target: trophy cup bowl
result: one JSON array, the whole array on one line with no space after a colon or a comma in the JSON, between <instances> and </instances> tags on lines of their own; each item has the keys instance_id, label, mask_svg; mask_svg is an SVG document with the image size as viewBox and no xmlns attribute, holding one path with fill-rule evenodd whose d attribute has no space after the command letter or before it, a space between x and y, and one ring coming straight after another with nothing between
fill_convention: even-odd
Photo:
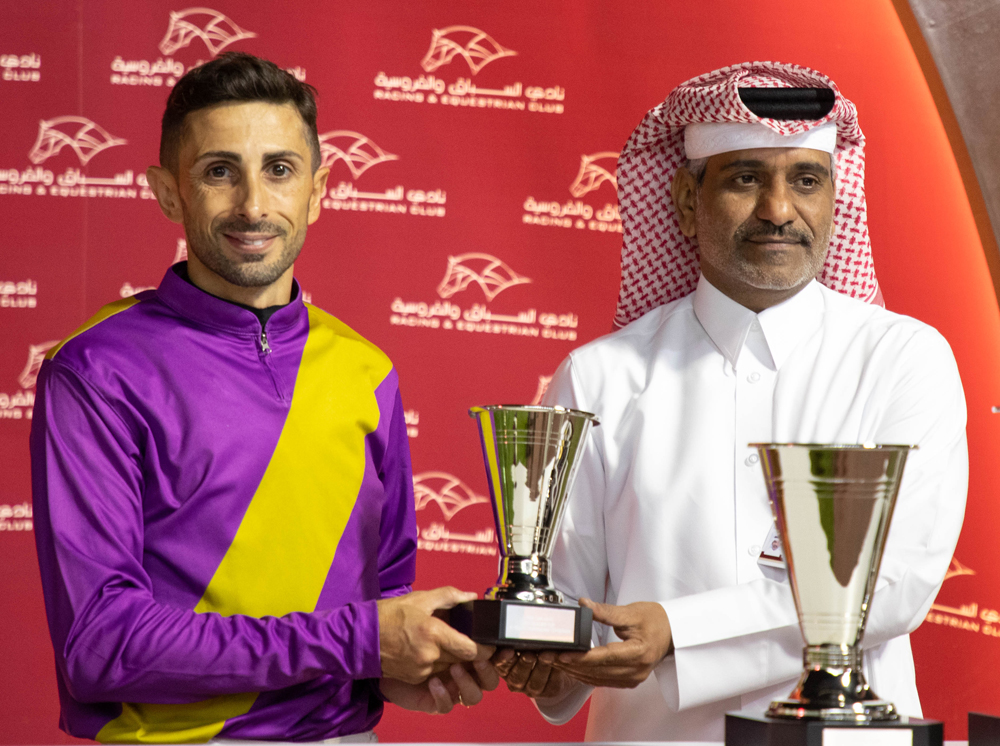
<instances>
[{"instance_id":1,"label":"trophy cup bowl","mask_svg":"<svg viewBox=\"0 0 1000 746\"><path fill-rule=\"evenodd\" d=\"M868 685L862 671L862 641L866 619L906 459L911 445L835 445L754 443L760 455L775 521L783 543L785 560L805 645L803 674L788 699L773 701L766 715L771 718L812 719L862 724L899 719L893 704L878 698Z\"/></svg>"},{"instance_id":2,"label":"trophy cup bowl","mask_svg":"<svg viewBox=\"0 0 1000 746\"><path fill-rule=\"evenodd\" d=\"M591 425L599 424L595 414L560 407L495 405L470 408L469 413L478 422L500 554L500 572L497 584L486 592L485 598L451 609L449 623L478 642L521 649L589 650L591 643L592 611L565 603L561 593L552 586L550 570L552 548L569 492L579 466L579 456Z\"/></svg>"}]
</instances>

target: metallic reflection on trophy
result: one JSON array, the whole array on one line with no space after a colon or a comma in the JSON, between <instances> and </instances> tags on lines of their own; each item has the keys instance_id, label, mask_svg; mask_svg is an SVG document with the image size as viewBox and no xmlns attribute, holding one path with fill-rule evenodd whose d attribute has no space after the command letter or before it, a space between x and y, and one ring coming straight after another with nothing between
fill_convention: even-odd
<instances>
[{"instance_id":1,"label":"metallic reflection on trophy","mask_svg":"<svg viewBox=\"0 0 1000 746\"><path fill-rule=\"evenodd\" d=\"M773 702L766 715L775 718L814 719L863 723L898 719L894 705L871 692L862 672L862 638L880 562L908 451L911 445L868 445L750 444L758 449L777 526L782 538L789 577L806 646L804 650L805 671L788 699Z\"/></svg>"},{"instance_id":2,"label":"metallic reflection on trophy","mask_svg":"<svg viewBox=\"0 0 1000 746\"><path fill-rule=\"evenodd\" d=\"M496 585L487 591L486 598L451 611L450 623L479 642L525 649L590 649L592 616L590 610L565 604L562 595L551 584L550 563L554 540L579 463L578 459L591 425L599 423L595 414L556 407L496 405L470 408L469 413L478 421L500 552L500 574Z\"/></svg>"}]
</instances>

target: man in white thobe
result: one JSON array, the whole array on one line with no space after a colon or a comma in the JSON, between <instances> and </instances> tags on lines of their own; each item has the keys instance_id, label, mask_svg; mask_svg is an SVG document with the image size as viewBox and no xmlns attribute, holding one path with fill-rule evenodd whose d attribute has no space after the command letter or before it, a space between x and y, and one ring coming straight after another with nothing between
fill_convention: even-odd
<instances>
[{"instance_id":1,"label":"man in white thobe","mask_svg":"<svg viewBox=\"0 0 1000 746\"><path fill-rule=\"evenodd\" d=\"M786 573L758 561L774 523L754 442L918 444L908 458L864 637L864 670L871 688L905 715L921 716L908 634L921 623L943 580L962 525L968 476L964 394L950 346L933 327L883 309L871 259L863 191L864 143L854 108L825 76L799 66L748 62L685 82L643 120L619 159L619 190L624 229L622 290L616 322L622 329L572 352L552 381L546 402L593 412L602 420L589 439L553 556L555 583L566 595L594 608L596 647L587 653L498 654L496 660L511 689L528 693L549 722L564 723L591 697L588 741L722 741L725 712L747 708L762 713L773 699L787 697L802 670L803 642ZM775 97L757 89L795 89Z\"/></svg>"}]
</instances>

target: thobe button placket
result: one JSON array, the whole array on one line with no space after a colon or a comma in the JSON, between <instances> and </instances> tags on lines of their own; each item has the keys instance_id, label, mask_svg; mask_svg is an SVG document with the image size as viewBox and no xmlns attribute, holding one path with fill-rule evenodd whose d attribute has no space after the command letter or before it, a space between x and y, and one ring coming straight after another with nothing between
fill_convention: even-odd
<instances>
[{"instance_id":1,"label":"thobe button placket","mask_svg":"<svg viewBox=\"0 0 1000 746\"><path fill-rule=\"evenodd\" d=\"M759 454L747 445L752 442L767 442L772 438L773 396L776 374L772 367L772 358L759 322L753 320L737 361L735 434L737 443L735 486L736 546L741 548L736 559L736 577L739 584L763 577L762 572L756 561L760 553L760 547L772 520Z\"/></svg>"}]
</instances>

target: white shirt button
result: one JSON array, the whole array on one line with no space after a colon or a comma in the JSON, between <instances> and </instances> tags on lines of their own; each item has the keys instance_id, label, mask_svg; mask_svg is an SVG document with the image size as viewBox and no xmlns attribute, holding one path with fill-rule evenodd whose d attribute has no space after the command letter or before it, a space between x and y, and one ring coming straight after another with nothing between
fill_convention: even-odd
<instances>
[{"instance_id":1,"label":"white shirt button","mask_svg":"<svg viewBox=\"0 0 1000 746\"><path fill-rule=\"evenodd\" d=\"M760 555L762 549L760 545L751 545L748 549L748 554L753 557L756 557Z\"/></svg>"},{"instance_id":2,"label":"white shirt button","mask_svg":"<svg viewBox=\"0 0 1000 746\"><path fill-rule=\"evenodd\" d=\"M751 322L750 328L755 331L756 331L760 329L760 325L758 321L755 320Z\"/></svg>"},{"instance_id":3,"label":"white shirt button","mask_svg":"<svg viewBox=\"0 0 1000 746\"><path fill-rule=\"evenodd\" d=\"M757 454L750 454L745 461L746 466L753 466L758 462L759 458Z\"/></svg>"},{"instance_id":4,"label":"white shirt button","mask_svg":"<svg viewBox=\"0 0 1000 746\"><path fill-rule=\"evenodd\" d=\"M758 372L752 372L747 376L747 380L751 383L755 383L759 381L761 377Z\"/></svg>"}]
</instances>

